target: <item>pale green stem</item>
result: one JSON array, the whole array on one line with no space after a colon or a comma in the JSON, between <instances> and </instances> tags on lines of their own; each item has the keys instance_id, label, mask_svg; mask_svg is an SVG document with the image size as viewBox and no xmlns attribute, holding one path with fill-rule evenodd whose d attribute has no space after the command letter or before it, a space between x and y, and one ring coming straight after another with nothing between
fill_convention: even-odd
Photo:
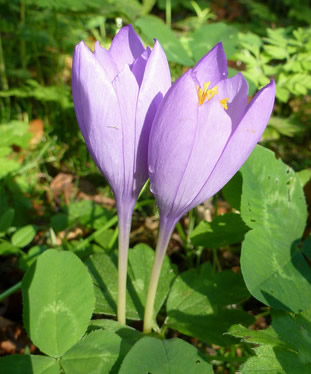
<instances>
[{"instance_id":1,"label":"pale green stem","mask_svg":"<svg viewBox=\"0 0 311 374\"><path fill-rule=\"evenodd\" d=\"M171 29L171 0L166 0L166 23Z\"/></svg>"},{"instance_id":2,"label":"pale green stem","mask_svg":"<svg viewBox=\"0 0 311 374\"><path fill-rule=\"evenodd\" d=\"M144 325L143 329L144 333L151 333L153 325L154 318L153 320L154 306L157 288L160 276L161 270L167 247L172 233L174 229L176 224L176 220L170 220L166 218L160 220L160 228L158 240L153 264L151 274L146 301L146 304L144 318Z\"/></svg>"},{"instance_id":3,"label":"pale green stem","mask_svg":"<svg viewBox=\"0 0 311 374\"><path fill-rule=\"evenodd\" d=\"M126 204L121 202L117 203L118 213L118 229L119 233L118 248L118 291L117 312L117 316L118 322L125 325L126 323L126 289L127 275L128 255L131 224L133 209L134 209L133 204Z\"/></svg>"}]
</instances>

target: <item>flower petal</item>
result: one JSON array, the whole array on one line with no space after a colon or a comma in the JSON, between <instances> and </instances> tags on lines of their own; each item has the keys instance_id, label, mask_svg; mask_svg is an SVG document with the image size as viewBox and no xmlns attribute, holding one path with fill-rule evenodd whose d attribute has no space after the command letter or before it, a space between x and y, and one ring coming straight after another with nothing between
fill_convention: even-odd
<instances>
[{"instance_id":1,"label":"flower petal","mask_svg":"<svg viewBox=\"0 0 311 374\"><path fill-rule=\"evenodd\" d=\"M109 52L110 55L117 66L119 73L126 64L131 64L143 53L145 49L143 44L139 37L136 33L131 25L129 25L122 28L113 39Z\"/></svg>"},{"instance_id":2,"label":"flower petal","mask_svg":"<svg viewBox=\"0 0 311 374\"><path fill-rule=\"evenodd\" d=\"M110 81L105 71L92 52L81 42L76 46L73 59L72 78L72 87L75 110L78 122L82 133L88 148L95 162L106 178L116 194L123 180L123 160L121 151L122 147L122 135L119 129L121 126L121 119L117 97Z\"/></svg>"},{"instance_id":3,"label":"flower petal","mask_svg":"<svg viewBox=\"0 0 311 374\"><path fill-rule=\"evenodd\" d=\"M195 138L195 134L198 118L198 100L196 91L191 74L191 69L178 80L174 84L169 90L161 103L155 118L150 132L148 161L149 165L150 189L156 196L158 206L162 215L167 214L171 207L189 159Z\"/></svg>"},{"instance_id":4,"label":"flower petal","mask_svg":"<svg viewBox=\"0 0 311 374\"><path fill-rule=\"evenodd\" d=\"M139 173L144 175L148 173L148 165L146 161L148 157L148 145L151 126L159 106L164 96L171 85L171 80L170 71L166 56L159 42L156 41L146 65L143 80L141 85L137 104L136 121L136 131L137 153L139 156L136 161L136 167L134 172L138 179L136 188L140 190L142 186L140 185L143 183L138 174Z\"/></svg>"},{"instance_id":5,"label":"flower petal","mask_svg":"<svg viewBox=\"0 0 311 374\"><path fill-rule=\"evenodd\" d=\"M226 112L230 117L232 121L233 132L237 126L244 115L246 110L248 97L248 83L240 72L233 77L223 80L217 84L218 90L217 99L220 100L224 99L228 99Z\"/></svg>"},{"instance_id":6,"label":"flower petal","mask_svg":"<svg viewBox=\"0 0 311 374\"><path fill-rule=\"evenodd\" d=\"M240 168L246 160L257 143L260 139L268 122L273 109L275 94L275 84L273 80L257 93L247 108L246 112L240 123L230 138L212 173L194 200L185 208L183 213L188 211L205 200L209 198L219 191L233 176Z\"/></svg>"},{"instance_id":7,"label":"flower petal","mask_svg":"<svg viewBox=\"0 0 311 374\"><path fill-rule=\"evenodd\" d=\"M111 82L113 80L118 73L118 69L115 63L106 49L100 46L98 40L95 44L95 49L94 53L96 58L100 62L107 74Z\"/></svg>"},{"instance_id":8,"label":"flower petal","mask_svg":"<svg viewBox=\"0 0 311 374\"><path fill-rule=\"evenodd\" d=\"M213 99L208 104L199 106L198 127L197 125L195 140L192 147L191 155L181 181L179 185L175 200L172 205L171 215L178 216L182 215L184 207L195 198L209 177L225 147L231 134L231 120L221 105L217 100ZM183 152L182 148L179 152Z\"/></svg>"},{"instance_id":9,"label":"flower petal","mask_svg":"<svg viewBox=\"0 0 311 374\"><path fill-rule=\"evenodd\" d=\"M123 181L123 196L129 195L132 196L133 192L133 187L135 176L133 172L134 171L135 157L136 152L135 139L136 105L137 107L138 92L139 88L135 77L131 71L128 65L125 65L124 69L119 73L112 83L115 90L119 105L121 116L121 122L120 131L122 135L122 143L119 151L122 153L123 163L123 170L124 174ZM147 172L145 178L145 182L148 177Z\"/></svg>"},{"instance_id":10,"label":"flower petal","mask_svg":"<svg viewBox=\"0 0 311 374\"><path fill-rule=\"evenodd\" d=\"M227 77L227 62L225 54L222 43L218 43L213 49L198 62L192 70L200 86L203 87L203 84L207 82L211 82L210 85L211 88L215 86L218 82Z\"/></svg>"},{"instance_id":11,"label":"flower petal","mask_svg":"<svg viewBox=\"0 0 311 374\"><path fill-rule=\"evenodd\" d=\"M151 51L149 47L147 47L147 49L143 52L141 56L138 57L130 67L132 72L134 75L136 79L139 86L140 86L142 82L144 77L145 69L148 59L150 55Z\"/></svg>"}]
</instances>

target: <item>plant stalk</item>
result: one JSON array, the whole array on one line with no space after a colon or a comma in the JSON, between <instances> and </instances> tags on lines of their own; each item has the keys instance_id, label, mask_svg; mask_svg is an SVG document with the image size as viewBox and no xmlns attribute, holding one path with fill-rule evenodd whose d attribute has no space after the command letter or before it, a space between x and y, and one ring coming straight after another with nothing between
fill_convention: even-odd
<instances>
[{"instance_id":1,"label":"plant stalk","mask_svg":"<svg viewBox=\"0 0 311 374\"><path fill-rule=\"evenodd\" d=\"M124 325L126 324L126 289L127 277L128 255L130 235L132 215L134 209L133 204L127 204L121 201L122 202L117 203L118 213L118 229L119 233L118 248L118 288L117 311L117 318L118 322Z\"/></svg>"},{"instance_id":2,"label":"plant stalk","mask_svg":"<svg viewBox=\"0 0 311 374\"><path fill-rule=\"evenodd\" d=\"M146 301L143 332L146 333L151 333L153 325L153 321L154 306L157 288L161 272L161 270L167 247L172 233L174 229L176 224L176 220L171 220L166 217L160 220L160 228L158 240L153 264L151 274Z\"/></svg>"}]
</instances>

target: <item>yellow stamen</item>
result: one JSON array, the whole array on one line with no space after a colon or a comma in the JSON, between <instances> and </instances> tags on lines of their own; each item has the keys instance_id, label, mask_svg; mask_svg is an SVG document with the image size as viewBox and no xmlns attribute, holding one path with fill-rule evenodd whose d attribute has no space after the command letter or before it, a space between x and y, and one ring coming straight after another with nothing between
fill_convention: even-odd
<instances>
[{"instance_id":1,"label":"yellow stamen","mask_svg":"<svg viewBox=\"0 0 311 374\"><path fill-rule=\"evenodd\" d=\"M203 88L202 88L197 85L197 92L199 101L199 105L202 105L205 101L206 99L209 100L213 98L218 92L218 87L216 86L210 89L208 89L210 82L206 82L205 84L204 82Z\"/></svg>"},{"instance_id":2,"label":"yellow stamen","mask_svg":"<svg viewBox=\"0 0 311 374\"><path fill-rule=\"evenodd\" d=\"M221 105L223 106L226 111L228 108L227 103L229 99L227 98L220 100Z\"/></svg>"}]
</instances>

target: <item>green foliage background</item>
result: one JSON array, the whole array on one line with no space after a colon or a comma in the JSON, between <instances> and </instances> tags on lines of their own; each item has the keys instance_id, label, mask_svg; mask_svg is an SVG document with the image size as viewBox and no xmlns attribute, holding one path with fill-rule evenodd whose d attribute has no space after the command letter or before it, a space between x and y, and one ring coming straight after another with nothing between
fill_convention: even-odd
<instances>
[{"instance_id":1,"label":"green foliage background","mask_svg":"<svg viewBox=\"0 0 311 374\"><path fill-rule=\"evenodd\" d=\"M103 364L107 373L136 373L138 361L142 363L143 370L155 373L191 371L198 374L212 372L222 373L249 372L256 373L271 369L273 373L310 373L311 308L310 275L311 244L310 234L311 166L311 12L308 0L253 1L119 0L0 0L0 260L0 302L20 288L23 274L24 324L30 337L40 350L51 357L38 355L8 356L0 360L4 373L59 373L98 372ZM115 316L117 223L112 193L87 152L75 118L71 92L71 65L74 46L82 39L92 50L96 39L107 49L118 30L127 23L132 24L146 44L153 45L153 37L158 39L166 52L174 81L219 42L223 43L229 63L229 76L241 70L249 83L250 97L273 78L276 82L276 101L274 111L262 140L264 147L257 147L243 168L211 202L189 213L177 226L164 267L156 307L159 312L157 337L179 339L161 340L154 337L141 337L140 328L149 274L144 270L151 267L157 228L157 211L148 188L144 190L135 208L130 259L128 310L131 327L124 328L108 319L89 320L92 312L99 318ZM54 329L40 317L40 302L45 296L54 308ZM64 326L68 310L75 315L80 303L85 306L84 312L73 318L76 327ZM57 291L49 288L49 280L56 279L63 286L59 291L67 308L58 305ZM156 352L156 359L144 362L144 352ZM81 300L80 286L90 296ZM300 332L293 338L292 331ZM94 283L95 299L91 289ZM90 364L83 363L86 356Z\"/></svg>"}]
</instances>

